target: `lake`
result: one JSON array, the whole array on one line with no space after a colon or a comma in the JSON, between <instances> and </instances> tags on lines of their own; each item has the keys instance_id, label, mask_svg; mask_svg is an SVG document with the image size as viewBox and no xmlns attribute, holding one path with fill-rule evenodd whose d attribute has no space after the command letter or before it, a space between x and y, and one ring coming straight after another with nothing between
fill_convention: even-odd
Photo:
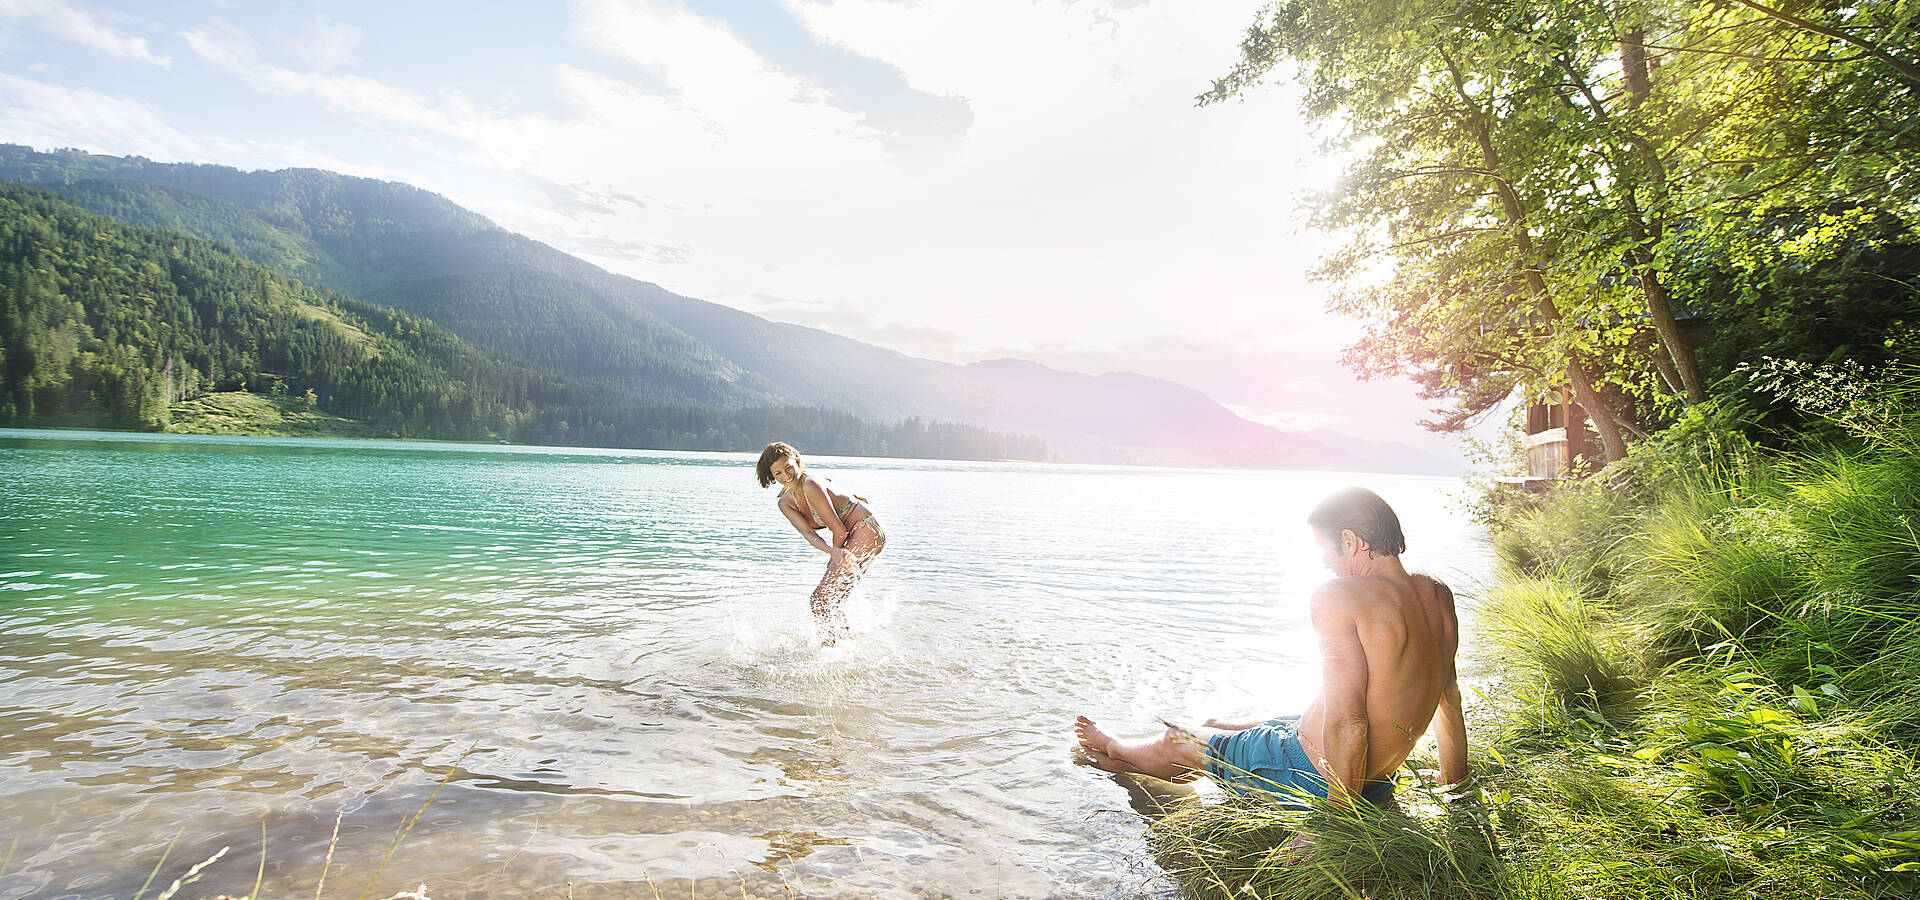
<instances>
[{"instance_id":1,"label":"lake","mask_svg":"<svg viewBox=\"0 0 1920 900\"><path fill-rule=\"evenodd\" d=\"M1396 505L1409 536L1408 565L1452 580L1465 600L1488 569L1486 541L1460 509L1457 478L808 457L810 471L871 500L890 541L850 604L853 638L821 649L805 601L827 560L792 530L754 480L751 455L420 443L0 430L0 815L0 897L132 897L165 857L148 897L221 848L230 848L181 897L247 894L265 858L264 897L314 896L330 849L325 895L385 897L424 883L432 897L1171 896L1173 886L1148 855L1135 796L1121 781L1072 761L1071 719L1082 712L1127 735L1174 721L1298 712L1318 683L1303 597L1324 575L1302 519L1333 488L1364 483ZM371 885L396 835L413 823Z\"/></svg>"}]
</instances>

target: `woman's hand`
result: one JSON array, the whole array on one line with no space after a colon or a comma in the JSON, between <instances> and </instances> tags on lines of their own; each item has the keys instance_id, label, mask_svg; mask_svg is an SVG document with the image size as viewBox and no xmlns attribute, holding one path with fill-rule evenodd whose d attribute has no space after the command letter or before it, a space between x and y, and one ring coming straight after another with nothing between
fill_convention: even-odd
<instances>
[{"instance_id":1,"label":"woman's hand","mask_svg":"<svg viewBox=\"0 0 1920 900\"><path fill-rule=\"evenodd\" d=\"M828 551L831 559L830 568L846 568L852 552L844 548L836 547L830 547Z\"/></svg>"}]
</instances>

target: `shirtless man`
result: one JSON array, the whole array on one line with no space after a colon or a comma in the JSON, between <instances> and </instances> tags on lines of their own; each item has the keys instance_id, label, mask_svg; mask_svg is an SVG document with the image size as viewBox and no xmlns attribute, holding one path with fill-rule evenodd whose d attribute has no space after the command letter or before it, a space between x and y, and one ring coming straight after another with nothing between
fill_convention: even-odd
<instances>
[{"instance_id":1,"label":"shirtless man","mask_svg":"<svg viewBox=\"0 0 1920 900\"><path fill-rule=\"evenodd\" d=\"M1096 767L1112 772L1144 774L1173 781L1189 781L1207 772L1231 789L1250 788L1272 792L1282 801L1300 805L1299 791L1348 805L1358 796L1380 804L1392 795L1392 777L1431 723L1437 741L1442 779L1452 785L1468 775L1463 712L1454 666L1459 634L1452 593L1444 584L1426 575L1409 575L1399 558L1406 545L1397 516L1381 497L1363 488L1348 488L1325 500L1307 519L1334 578L1315 589L1309 614L1322 651L1322 689L1303 714L1258 723L1209 720L1196 733L1174 727L1153 738L1115 739L1083 715L1074 726L1080 744Z\"/></svg>"}]
</instances>

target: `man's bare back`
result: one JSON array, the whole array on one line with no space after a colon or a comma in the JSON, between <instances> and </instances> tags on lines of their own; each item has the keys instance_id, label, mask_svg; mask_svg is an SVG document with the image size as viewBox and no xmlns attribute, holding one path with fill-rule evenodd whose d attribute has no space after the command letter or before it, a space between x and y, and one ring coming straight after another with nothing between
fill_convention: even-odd
<instances>
[{"instance_id":1,"label":"man's bare back","mask_svg":"<svg viewBox=\"0 0 1920 900\"><path fill-rule=\"evenodd\" d=\"M1299 724L1299 741L1322 774L1354 791L1363 783L1389 779L1407 758L1431 723L1441 748L1443 777L1450 783L1465 775L1464 732L1455 667L1458 631L1452 593L1445 584L1423 574L1409 575L1394 556L1363 559L1369 574L1339 577L1315 591L1311 612L1322 655L1322 690L1306 709Z\"/></svg>"},{"instance_id":2,"label":"man's bare back","mask_svg":"<svg viewBox=\"0 0 1920 900\"><path fill-rule=\"evenodd\" d=\"M1309 610L1322 655L1322 690L1299 719L1233 723L1212 720L1193 732L1172 728L1157 737L1133 740L1113 738L1084 716L1074 726L1081 747L1097 768L1184 781L1209 771L1221 779L1264 789L1291 788L1347 802L1389 781L1430 725L1434 729L1444 781L1455 784L1467 776L1464 721L1454 662L1459 638L1452 592L1430 576L1409 574L1398 559L1406 544L1396 516L1376 494L1353 488L1325 501L1308 520L1334 578L1314 591Z\"/></svg>"}]
</instances>

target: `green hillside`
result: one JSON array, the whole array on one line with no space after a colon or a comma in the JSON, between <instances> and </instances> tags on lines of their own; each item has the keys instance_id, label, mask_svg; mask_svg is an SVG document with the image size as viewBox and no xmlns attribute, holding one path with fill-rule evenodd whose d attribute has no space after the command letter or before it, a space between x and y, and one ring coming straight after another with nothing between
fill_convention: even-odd
<instances>
[{"instance_id":1,"label":"green hillside","mask_svg":"<svg viewBox=\"0 0 1920 900\"><path fill-rule=\"evenodd\" d=\"M576 388L480 352L425 321L289 281L216 245L172 232L128 227L89 213L43 190L0 184L0 373L0 421L12 424L70 424L154 430L170 424L169 404L203 391L236 389L299 394L311 390L326 409L400 433L439 437L472 437L519 428L528 409L576 404L586 400Z\"/></svg>"},{"instance_id":2,"label":"green hillside","mask_svg":"<svg viewBox=\"0 0 1920 900\"><path fill-rule=\"evenodd\" d=\"M819 330L781 323L614 274L531 239L513 234L435 194L406 185L307 169L245 172L223 166L157 163L137 157L111 157L69 150L40 152L18 145L0 145L0 178L43 185L96 212L136 224L173 228L228 245L247 257L287 275L427 318L466 340L561 377L709 406L791 403L839 409L863 418L889 420L918 416L991 424L1006 412L1007 400L973 383L961 366L917 358ZM206 208L236 214L230 222L211 215L165 221L126 218L124 213L160 202L141 196L156 186L168 192L167 203L185 191L208 199ZM316 247L328 261L315 267L282 246ZM261 235L262 228L282 232L279 242Z\"/></svg>"},{"instance_id":3,"label":"green hillside","mask_svg":"<svg viewBox=\"0 0 1920 900\"><path fill-rule=\"evenodd\" d=\"M522 269L452 274L369 290L362 298L420 315L478 345L493 348L540 370L615 389L642 389L659 399L699 406L730 406L744 401L773 402L777 394L764 380L740 370L710 349L637 306L582 284Z\"/></svg>"},{"instance_id":4,"label":"green hillside","mask_svg":"<svg viewBox=\"0 0 1920 900\"><path fill-rule=\"evenodd\" d=\"M315 170L245 173L226 167L155 163L67 151L43 154L14 145L0 146L0 177L43 185L93 212L130 224L179 231L227 246L242 256L297 280L421 315L475 345L501 351L542 372L669 401L702 406L738 406L801 400L801 395L777 390L639 305L610 295L589 282L609 278L606 273L496 226L430 193L407 186Z\"/></svg>"},{"instance_id":5,"label":"green hillside","mask_svg":"<svg viewBox=\"0 0 1920 900\"><path fill-rule=\"evenodd\" d=\"M153 431L170 427L178 410L192 430L233 430L258 433L356 432L389 436L684 449L749 450L777 437L804 442L817 452L972 458L1047 458L1045 444L969 426L915 421L879 426L839 412L797 407L704 408L560 378L495 352L479 349L423 318L292 281L221 246L174 232L121 225L38 188L0 182L0 425L106 427ZM209 404L205 395L243 391L271 398L274 408L228 400Z\"/></svg>"},{"instance_id":6,"label":"green hillside","mask_svg":"<svg viewBox=\"0 0 1920 900\"><path fill-rule=\"evenodd\" d=\"M77 181L54 189L78 206L129 225L181 232L229 247L241 256L302 282L352 294L355 275L312 240L273 225L235 204L179 189L125 181Z\"/></svg>"}]
</instances>

